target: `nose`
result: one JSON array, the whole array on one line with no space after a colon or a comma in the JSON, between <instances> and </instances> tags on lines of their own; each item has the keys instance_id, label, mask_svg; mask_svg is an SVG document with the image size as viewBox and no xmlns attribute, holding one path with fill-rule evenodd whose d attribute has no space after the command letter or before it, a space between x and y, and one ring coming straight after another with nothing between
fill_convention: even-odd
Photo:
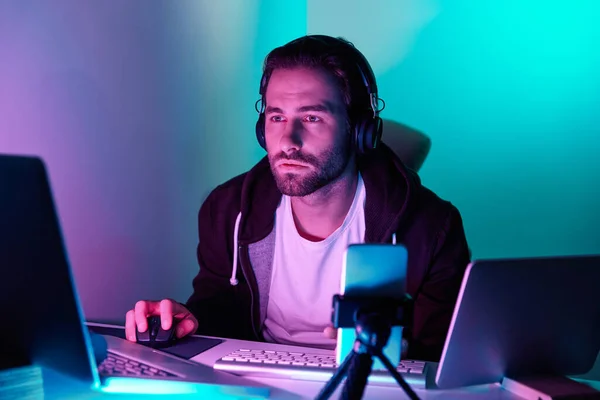
<instances>
[{"instance_id":1,"label":"nose","mask_svg":"<svg viewBox=\"0 0 600 400\"><path fill-rule=\"evenodd\" d=\"M303 144L302 140L303 126L301 122L302 121L292 120L287 125L283 131L279 141L279 146L282 151L287 154L297 151L301 149Z\"/></svg>"}]
</instances>

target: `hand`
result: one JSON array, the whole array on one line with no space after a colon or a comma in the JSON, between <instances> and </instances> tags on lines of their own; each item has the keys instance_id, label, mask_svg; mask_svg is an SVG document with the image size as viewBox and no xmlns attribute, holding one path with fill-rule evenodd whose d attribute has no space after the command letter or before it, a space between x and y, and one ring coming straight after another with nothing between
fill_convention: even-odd
<instances>
[{"instance_id":1,"label":"hand","mask_svg":"<svg viewBox=\"0 0 600 400\"><path fill-rule=\"evenodd\" d=\"M178 339L195 332L198 327L198 321L189 310L180 304L170 299L164 299L161 301L138 301L135 305L134 309L130 310L126 313L125 333L128 340L136 342L136 325L139 332L144 332L148 329L147 318L150 316L155 316L159 315L161 318L161 325L163 329L168 330L175 322L175 335Z\"/></svg>"},{"instance_id":2,"label":"hand","mask_svg":"<svg viewBox=\"0 0 600 400\"><path fill-rule=\"evenodd\" d=\"M326 338L332 339L336 339L337 337L337 329L336 329L332 326L327 326L323 331Z\"/></svg>"}]
</instances>

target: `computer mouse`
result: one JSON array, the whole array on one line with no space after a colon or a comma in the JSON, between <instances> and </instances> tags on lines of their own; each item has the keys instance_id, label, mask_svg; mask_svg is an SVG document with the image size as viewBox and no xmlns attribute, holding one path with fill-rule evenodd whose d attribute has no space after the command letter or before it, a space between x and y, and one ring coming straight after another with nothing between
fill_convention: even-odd
<instances>
[{"instance_id":1,"label":"computer mouse","mask_svg":"<svg viewBox=\"0 0 600 400\"><path fill-rule=\"evenodd\" d=\"M170 329L164 330L161 325L161 320L160 316L152 316L147 319L148 329L144 332L139 332L136 327L136 342L154 348L161 348L168 347L174 344L175 340L175 324L173 323Z\"/></svg>"}]
</instances>

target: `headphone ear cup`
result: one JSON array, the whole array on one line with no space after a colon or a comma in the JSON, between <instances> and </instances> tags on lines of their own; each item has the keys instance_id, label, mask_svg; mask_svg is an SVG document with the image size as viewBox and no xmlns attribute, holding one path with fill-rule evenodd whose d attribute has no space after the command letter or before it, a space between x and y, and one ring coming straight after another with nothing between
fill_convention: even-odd
<instances>
[{"instance_id":1,"label":"headphone ear cup","mask_svg":"<svg viewBox=\"0 0 600 400\"><path fill-rule=\"evenodd\" d=\"M370 149L376 149L378 146L381 140L383 132L383 123L382 119L378 116L377 116L372 119L372 134L369 144L370 142Z\"/></svg>"},{"instance_id":2,"label":"headphone ear cup","mask_svg":"<svg viewBox=\"0 0 600 400\"><path fill-rule=\"evenodd\" d=\"M364 121L362 137L363 135L362 147L364 153L366 153L373 149L373 139L374 133L373 131L374 127L372 119L365 119Z\"/></svg>"},{"instance_id":3,"label":"headphone ear cup","mask_svg":"<svg viewBox=\"0 0 600 400\"><path fill-rule=\"evenodd\" d=\"M266 150L265 129L265 117L264 113L260 113L258 119L256 123L256 134L259 144L262 148Z\"/></svg>"},{"instance_id":4,"label":"headphone ear cup","mask_svg":"<svg viewBox=\"0 0 600 400\"><path fill-rule=\"evenodd\" d=\"M371 133L371 119L369 118L362 117L358 119L356 126L356 149L359 154L364 154L370 150L369 145Z\"/></svg>"},{"instance_id":5,"label":"headphone ear cup","mask_svg":"<svg viewBox=\"0 0 600 400\"><path fill-rule=\"evenodd\" d=\"M354 136L354 141L357 153L362 154L369 152L377 147L381 139L383 127L381 117L364 117L359 119L358 119L355 125Z\"/></svg>"},{"instance_id":6,"label":"headphone ear cup","mask_svg":"<svg viewBox=\"0 0 600 400\"><path fill-rule=\"evenodd\" d=\"M361 138L361 127L360 125L362 121L358 120L353 123L351 132L353 141L352 143L354 147L357 154L361 154L361 146L360 142Z\"/></svg>"},{"instance_id":7,"label":"headphone ear cup","mask_svg":"<svg viewBox=\"0 0 600 400\"><path fill-rule=\"evenodd\" d=\"M366 149L365 148L365 136L366 130L365 132L366 125L368 121L363 118L359 118L355 124L355 142L356 152L359 154L364 154Z\"/></svg>"}]
</instances>

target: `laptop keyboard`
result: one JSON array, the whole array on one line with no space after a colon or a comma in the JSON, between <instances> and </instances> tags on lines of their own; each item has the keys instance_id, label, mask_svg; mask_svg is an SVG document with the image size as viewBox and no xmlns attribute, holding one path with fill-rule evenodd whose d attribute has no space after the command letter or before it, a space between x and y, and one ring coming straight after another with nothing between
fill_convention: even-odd
<instances>
[{"instance_id":1,"label":"laptop keyboard","mask_svg":"<svg viewBox=\"0 0 600 400\"><path fill-rule=\"evenodd\" d=\"M312 353L279 351L240 349L221 358L215 363L214 368L241 375L254 376L275 377L322 381L328 380L335 372L337 368L335 355ZM397 367L397 371L411 386L424 387L427 367L427 363L422 361L402 360ZM369 378L369 383L388 385L398 385L388 371L373 370Z\"/></svg>"},{"instance_id":2,"label":"laptop keyboard","mask_svg":"<svg viewBox=\"0 0 600 400\"><path fill-rule=\"evenodd\" d=\"M125 357L116 354L109 351L105 360L100 365L98 368L99 374L103 376L153 377L177 377L177 375L168 372L137 361L131 360Z\"/></svg>"}]
</instances>

